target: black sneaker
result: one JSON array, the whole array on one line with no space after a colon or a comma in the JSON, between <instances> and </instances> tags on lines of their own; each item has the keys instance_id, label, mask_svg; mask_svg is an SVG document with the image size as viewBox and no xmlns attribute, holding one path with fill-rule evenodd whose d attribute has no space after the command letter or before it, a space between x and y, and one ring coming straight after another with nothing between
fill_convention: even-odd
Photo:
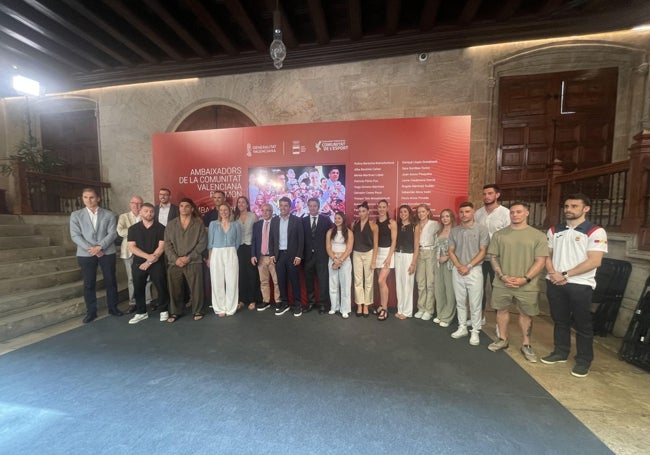
<instances>
[{"instance_id":1,"label":"black sneaker","mask_svg":"<svg viewBox=\"0 0 650 455\"><path fill-rule=\"evenodd\" d=\"M275 315L278 316L285 314L290 308L288 304L284 303L282 303L277 306L275 311Z\"/></svg>"},{"instance_id":2,"label":"black sneaker","mask_svg":"<svg viewBox=\"0 0 650 455\"><path fill-rule=\"evenodd\" d=\"M541 358L541 362L545 364L565 363L567 361L567 357L561 355L554 352L552 352L552 353L546 356Z\"/></svg>"},{"instance_id":3,"label":"black sneaker","mask_svg":"<svg viewBox=\"0 0 650 455\"><path fill-rule=\"evenodd\" d=\"M262 302L257 304L257 311L263 311L270 307L271 306L269 303L265 302Z\"/></svg>"},{"instance_id":4,"label":"black sneaker","mask_svg":"<svg viewBox=\"0 0 650 455\"><path fill-rule=\"evenodd\" d=\"M573 376L581 378L586 377L589 373L589 366L580 364L576 364L571 372Z\"/></svg>"},{"instance_id":5,"label":"black sneaker","mask_svg":"<svg viewBox=\"0 0 650 455\"><path fill-rule=\"evenodd\" d=\"M302 315L303 311L301 306L297 306L292 309L294 317L299 317Z\"/></svg>"}]
</instances>

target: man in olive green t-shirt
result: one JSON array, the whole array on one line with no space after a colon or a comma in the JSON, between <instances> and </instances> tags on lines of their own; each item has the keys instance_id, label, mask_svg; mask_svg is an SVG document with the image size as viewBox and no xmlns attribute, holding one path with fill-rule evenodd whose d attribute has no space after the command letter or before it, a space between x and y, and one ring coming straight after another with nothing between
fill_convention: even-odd
<instances>
[{"instance_id":1,"label":"man in olive green t-shirt","mask_svg":"<svg viewBox=\"0 0 650 455\"><path fill-rule=\"evenodd\" d=\"M510 318L509 308L511 304L517 305L519 312L519 325L522 332L523 342L521 352L528 361L536 363L537 357L530 343L530 338L532 327L532 316L539 314L539 295L542 290L542 282L538 275L543 269L549 252L545 235L540 231L528 225L527 220L529 213L528 203L516 202L510 206L510 226L495 232L491 240L487 253L495 273L495 278L493 284L492 305L497 311L497 322L499 338L487 347L492 351L508 348L508 326Z\"/></svg>"}]
</instances>

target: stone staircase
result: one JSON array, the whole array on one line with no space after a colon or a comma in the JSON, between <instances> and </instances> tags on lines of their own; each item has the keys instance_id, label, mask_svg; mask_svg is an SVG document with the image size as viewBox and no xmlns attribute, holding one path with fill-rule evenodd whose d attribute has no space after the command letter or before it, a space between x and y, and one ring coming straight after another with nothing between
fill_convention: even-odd
<instances>
[{"instance_id":1,"label":"stone staircase","mask_svg":"<svg viewBox=\"0 0 650 455\"><path fill-rule=\"evenodd\" d=\"M67 225L60 224L66 219L59 219L59 225L47 225L47 217L23 217L11 215L0 215L0 342L74 318L81 318L85 313L81 275L67 230ZM105 302L105 293L102 288L101 272L98 277L98 305L100 309Z\"/></svg>"}]
</instances>

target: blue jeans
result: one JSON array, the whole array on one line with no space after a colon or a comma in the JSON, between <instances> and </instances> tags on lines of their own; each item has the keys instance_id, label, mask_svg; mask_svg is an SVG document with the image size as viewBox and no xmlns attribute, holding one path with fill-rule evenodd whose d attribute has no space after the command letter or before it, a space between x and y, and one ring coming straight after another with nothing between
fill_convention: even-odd
<instances>
[{"instance_id":1,"label":"blue jeans","mask_svg":"<svg viewBox=\"0 0 650 455\"><path fill-rule=\"evenodd\" d=\"M95 256L89 257L77 256L78 263L81 269L84 285L84 299L88 315L97 315L96 280L98 266L101 268L106 290L107 304L109 311L117 310L118 299L118 295L116 279L116 254L106 254L100 257Z\"/></svg>"}]
</instances>

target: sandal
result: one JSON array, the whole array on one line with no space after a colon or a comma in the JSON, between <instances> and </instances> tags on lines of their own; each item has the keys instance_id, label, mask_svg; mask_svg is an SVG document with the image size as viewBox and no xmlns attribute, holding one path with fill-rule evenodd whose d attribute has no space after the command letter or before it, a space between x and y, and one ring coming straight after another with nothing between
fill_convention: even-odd
<instances>
[{"instance_id":1,"label":"sandal","mask_svg":"<svg viewBox=\"0 0 650 455\"><path fill-rule=\"evenodd\" d=\"M244 307L244 303L243 302L239 302L237 306L236 311L240 311Z\"/></svg>"},{"instance_id":2,"label":"sandal","mask_svg":"<svg viewBox=\"0 0 650 455\"><path fill-rule=\"evenodd\" d=\"M180 318L179 317L178 315L173 315L173 314L167 319L167 323L172 323L177 322L175 321Z\"/></svg>"},{"instance_id":3,"label":"sandal","mask_svg":"<svg viewBox=\"0 0 650 455\"><path fill-rule=\"evenodd\" d=\"M368 318L369 316L369 310L368 305L364 305L363 312L363 316L364 318Z\"/></svg>"},{"instance_id":4,"label":"sandal","mask_svg":"<svg viewBox=\"0 0 650 455\"><path fill-rule=\"evenodd\" d=\"M251 311L256 310L256 303L252 302L254 303L249 303L248 307L249 308L247 309Z\"/></svg>"},{"instance_id":5,"label":"sandal","mask_svg":"<svg viewBox=\"0 0 650 455\"><path fill-rule=\"evenodd\" d=\"M388 317L388 313L386 309L381 308L379 311L377 319L380 321L385 321Z\"/></svg>"},{"instance_id":6,"label":"sandal","mask_svg":"<svg viewBox=\"0 0 650 455\"><path fill-rule=\"evenodd\" d=\"M194 321L201 321L199 320L203 319L204 315L200 314L195 314L193 317Z\"/></svg>"}]
</instances>

